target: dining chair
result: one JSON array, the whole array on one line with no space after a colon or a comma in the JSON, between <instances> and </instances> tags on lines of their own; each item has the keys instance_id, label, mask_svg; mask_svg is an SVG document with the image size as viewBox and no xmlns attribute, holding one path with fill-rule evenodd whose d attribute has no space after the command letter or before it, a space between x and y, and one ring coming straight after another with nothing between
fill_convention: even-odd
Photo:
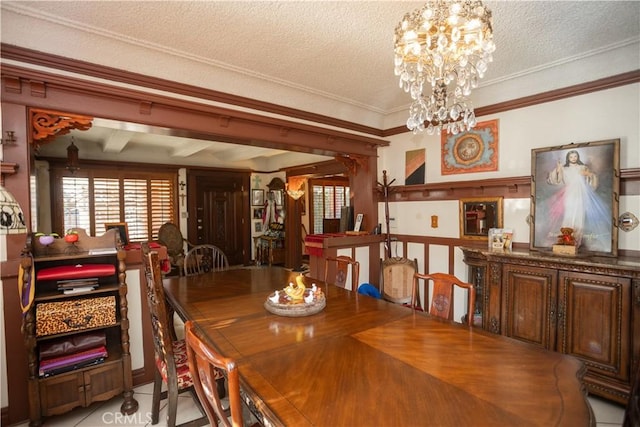
<instances>
[{"instance_id":1,"label":"dining chair","mask_svg":"<svg viewBox=\"0 0 640 427\"><path fill-rule=\"evenodd\" d=\"M417 272L417 260L412 260L402 257L390 257L382 261L381 273L382 277L380 289L383 299L397 304L408 305L412 302L413 275Z\"/></svg>"},{"instance_id":2,"label":"dining chair","mask_svg":"<svg viewBox=\"0 0 640 427\"><path fill-rule=\"evenodd\" d=\"M224 270L229 268L229 262L227 257L221 249L214 245L210 244L201 244L193 247L187 252L184 259L183 270L186 276L202 274L207 272Z\"/></svg>"},{"instance_id":3,"label":"dining chair","mask_svg":"<svg viewBox=\"0 0 640 427\"><path fill-rule=\"evenodd\" d=\"M349 268L351 271L351 290L357 292L359 280L359 262L348 256L343 255L335 257L325 257L325 267L324 282L327 284L332 284L347 289L346 284L349 273Z\"/></svg>"},{"instance_id":4,"label":"dining chair","mask_svg":"<svg viewBox=\"0 0 640 427\"><path fill-rule=\"evenodd\" d=\"M179 275L184 275L183 267L185 255L185 245L188 250L195 245L184 238L179 228L175 223L167 222L162 225L158 231L158 242L166 246L169 259L172 269L177 269Z\"/></svg>"},{"instance_id":5,"label":"dining chair","mask_svg":"<svg viewBox=\"0 0 640 427\"><path fill-rule=\"evenodd\" d=\"M230 427L243 426L243 412L241 399L238 367L235 361L218 353L197 334L192 321L186 321L185 326L185 337L189 367L196 392L212 426L221 426ZM224 405L216 384L216 378L221 371L227 380L227 395L229 400L228 405Z\"/></svg>"},{"instance_id":6,"label":"dining chair","mask_svg":"<svg viewBox=\"0 0 640 427\"><path fill-rule=\"evenodd\" d=\"M414 308L419 306L419 283L422 279L425 284L425 306L429 306L429 314L449 320L453 320L454 286L467 290L467 307L466 322L469 326L473 326L474 310L475 306L476 292L474 285L460 280L455 276L450 274L442 273L423 274L416 272L414 275L411 300L411 304ZM430 304L426 303L430 300Z\"/></svg>"},{"instance_id":7,"label":"dining chair","mask_svg":"<svg viewBox=\"0 0 640 427\"><path fill-rule=\"evenodd\" d=\"M146 293L151 319L156 365L154 380L151 414L151 424L157 424L159 420L160 400L168 399L166 420L168 427L176 427L178 395L187 391L192 393L197 404L201 407L193 386L193 379L189 370L186 349L186 344L184 340L174 340L169 329L165 296L160 268L158 253L149 249L148 243L144 242L142 246L142 257L146 278ZM181 424L181 426L197 427L208 424L208 417L203 417ZM163 381L166 385L167 390L162 392Z\"/></svg>"}]
</instances>

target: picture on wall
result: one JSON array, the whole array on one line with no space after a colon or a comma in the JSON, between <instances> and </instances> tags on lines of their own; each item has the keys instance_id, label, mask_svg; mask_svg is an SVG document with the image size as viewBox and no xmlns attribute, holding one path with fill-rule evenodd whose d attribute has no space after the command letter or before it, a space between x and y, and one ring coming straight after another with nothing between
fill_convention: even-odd
<instances>
[{"instance_id":1,"label":"picture on wall","mask_svg":"<svg viewBox=\"0 0 640 427\"><path fill-rule=\"evenodd\" d=\"M499 146L498 129L498 119L489 121L480 122L471 130L462 132L456 135L452 135L446 132L441 133L441 146L442 150L441 169L442 175L446 175L466 173L494 171L498 171L498 150Z\"/></svg>"},{"instance_id":2,"label":"picture on wall","mask_svg":"<svg viewBox=\"0 0 640 427\"><path fill-rule=\"evenodd\" d=\"M263 217L264 212L264 208L254 208L253 211L253 218L256 219L262 219Z\"/></svg>"},{"instance_id":3,"label":"picture on wall","mask_svg":"<svg viewBox=\"0 0 640 427\"><path fill-rule=\"evenodd\" d=\"M532 150L532 167L530 248L535 249L550 249L561 239L561 229L571 229L578 253L617 256L617 234L616 219L618 215L619 177L619 139L567 145Z\"/></svg>"},{"instance_id":4,"label":"picture on wall","mask_svg":"<svg viewBox=\"0 0 640 427\"><path fill-rule=\"evenodd\" d=\"M253 189L252 192L252 206L263 206L265 202L265 194L264 190L260 189Z\"/></svg>"},{"instance_id":5,"label":"picture on wall","mask_svg":"<svg viewBox=\"0 0 640 427\"><path fill-rule=\"evenodd\" d=\"M425 160L425 148L406 152L405 175L405 185L417 185L425 183L425 173L426 169Z\"/></svg>"}]
</instances>

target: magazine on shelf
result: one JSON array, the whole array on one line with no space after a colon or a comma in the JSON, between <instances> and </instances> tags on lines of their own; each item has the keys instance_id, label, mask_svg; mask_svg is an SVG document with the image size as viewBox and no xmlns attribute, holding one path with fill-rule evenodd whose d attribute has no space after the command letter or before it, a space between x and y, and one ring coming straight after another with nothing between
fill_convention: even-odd
<instances>
[{"instance_id":1,"label":"magazine on shelf","mask_svg":"<svg viewBox=\"0 0 640 427\"><path fill-rule=\"evenodd\" d=\"M63 280L57 281L57 287L59 291L63 291L65 295L81 293L85 292L89 292L95 289L99 286L99 278L88 278L86 279L79 279Z\"/></svg>"},{"instance_id":2,"label":"magazine on shelf","mask_svg":"<svg viewBox=\"0 0 640 427\"><path fill-rule=\"evenodd\" d=\"M489 249L494 250L511 250L512 246L513 234L513 229L505 228L491 228L489 230L488 237Z\"/></svg>"}]
</instances>

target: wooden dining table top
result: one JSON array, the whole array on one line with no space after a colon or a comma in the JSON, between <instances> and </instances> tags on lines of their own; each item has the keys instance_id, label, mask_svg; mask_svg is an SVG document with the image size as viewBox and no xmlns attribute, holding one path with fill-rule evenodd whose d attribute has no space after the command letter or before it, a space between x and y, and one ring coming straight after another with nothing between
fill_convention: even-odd
<instances>
[{"instance_id":1,"label":"wooden dining table top","mask_svg":"<svg viewBox=\"0 0 640 427\"><path fill-rule=\"evenodd\" d=\"M297 275L279 266L228 270L196 276L166 278L164 284L168 301L183 318L193 320L203 337L221 353L237 360L243 391L266 425L313 426L587 426L596 424L581 381L584 370L582 363L573 357L550 351L499 335L432 317L427 314L304 277L306 286L316 283L326 294L326 307L319 313L304 317L285 317L269 313L263 306L267 298L274 290L285 288Z\"/></svg>"}]
</instances>

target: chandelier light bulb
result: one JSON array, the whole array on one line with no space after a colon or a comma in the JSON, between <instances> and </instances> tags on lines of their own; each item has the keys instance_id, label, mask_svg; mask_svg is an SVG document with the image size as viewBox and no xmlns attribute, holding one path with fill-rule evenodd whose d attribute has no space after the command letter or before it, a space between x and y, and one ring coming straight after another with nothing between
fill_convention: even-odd
<instances>
[{"instance_id":1,"label":"chandelier light bulb","mask_svg":"<svg viewBox=\"0 0 640 427\"><path fill-rule=\"evenodd\" d=\"M448 132L457 133L472 128L476 123L472 105L468 98L480 79L484 77L495 50L493 39L491 13L479 0L429 0L423 7L405 15L395 30L394 74L399 77L399 86L410 95L413 102L410 107L407 127L415 133L424 130L440 133L443 128ZM433 93L424 93L430 86Z\"/></svg>"}]
</instances>

